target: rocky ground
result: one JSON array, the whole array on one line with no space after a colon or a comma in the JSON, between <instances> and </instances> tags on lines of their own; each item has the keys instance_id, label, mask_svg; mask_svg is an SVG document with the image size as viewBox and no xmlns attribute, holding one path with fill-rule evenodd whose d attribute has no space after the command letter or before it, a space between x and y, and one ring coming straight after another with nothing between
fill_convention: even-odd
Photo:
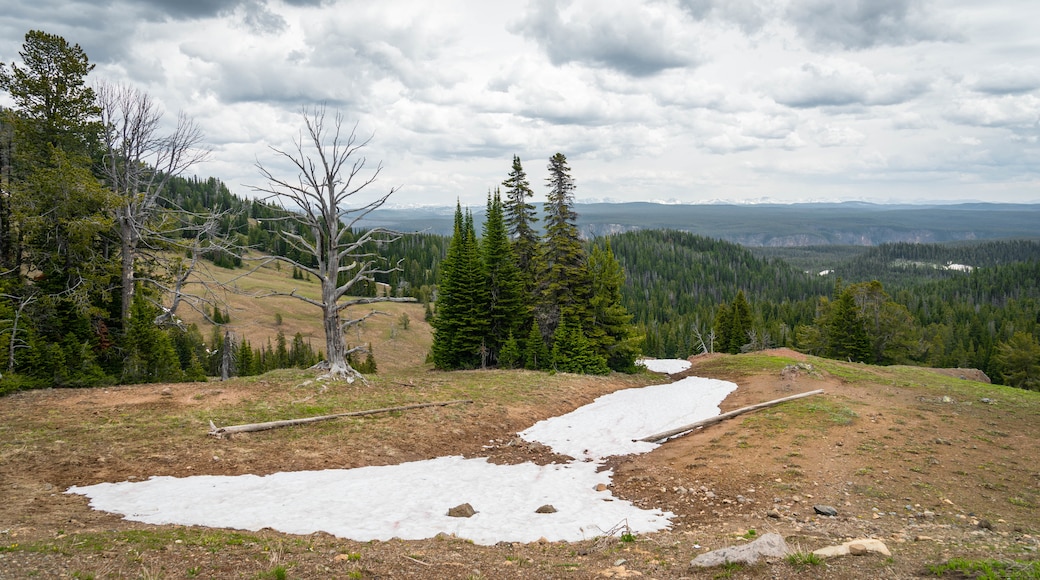
<instances>
[{"instance_id":1,"label":"rocky ground","mask_svg":"<svg viewBox=\"0 0 1040 580\"><path fill-rule=\"evenodd\" d=\"M321 534L298 536L266 530L256 532L139 524L88 508L86 497L61 493L69 486L147 478L152 475L235 474L387 464L446 455L487 456L500 463L558 461L542 446L521 442L514 434L543 418L562 414L600 395L647 379L619 377L563 377L536 395L439 408L216 439L204 433L213 414L235 408L253 417L275 398L320 399L322 391L311 386L287 389L277 376L218 384L147 385L88 390L54 390L18 393L0 401L0 578L914 578L928 573L928 567L955 558L1037 561L1040 538L1039 398L967 380L985 378L959 370L943 376L925 370L844 365L779 350L768 355L697 357L689 373L735 381L740 386L723 404L724 411L809 390L824 389L824 394L741 416L666 443L648 455L612 458L613 495L675 514L672 530L622 539L620 535L583 541L479 546L462 539L444 536L421 541L356 542ZM812 563L803 558L769 558L755 565L691 568L692 558L719 547L745 544L767 533L777 533L800 555L855 538L881 539L892 555L845 556ZM401 382L349 387L345 390L455 388L452 374L429 373ZM818 515L816 505L833 507L837 516Z\"/></svg>"}]
</instances>

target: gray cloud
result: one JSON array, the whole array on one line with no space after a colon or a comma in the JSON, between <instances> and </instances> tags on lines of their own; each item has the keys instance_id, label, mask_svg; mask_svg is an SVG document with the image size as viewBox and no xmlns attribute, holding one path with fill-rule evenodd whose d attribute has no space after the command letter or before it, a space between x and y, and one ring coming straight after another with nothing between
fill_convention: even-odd
<instances>
[{"instance_id":1,"label":"gray cloud","mask_svg":"<svg viewBox=\"0 0 1040 580\"><path fill-rule=\"evenodd\" d=\"M652 76L665 70L696 65L693 49L696 39L682 36L673 18L666 14L650 10L648 6L624 5L616 10L606 3L582 5L575 15L569 15L562 13L572 3L549 0L535 0L522 20L513 26L512 30L539 43L553 64L579 63L596 68L613 69L634 77Z\"/></svg>"},{"instance_id":2,"label":"gray cloud","mask_svg":"<svg viewBox=\"0 0 1040 580\"><path fill-rule=\"evenodd\" d=\"M137 0L132 4L141 9L153 19L160 20L170 19L177 20L206 18L226 15L241 7L245 7L247 11L255 11L258 7L266 12L270 12L267 0ZM326 0L284 0L285 4L296 6L320 6L327 4Z\"/></svg>"},{"instance_id":3,"label":"gray cloud","mask_svg":"<svg viewBox=\"0 0 1040 580\"><path fill-rule=\"evenodd\" d=\"M697 20L714 20L733 24L746 33L750 34L761 30L767 22L775 18L777 11L776 1L772 0L679 0L680 7Z\"/></svg>"},{"instance_id":4,"label":"gray cloud","mask_svg":"<svg viewBox=\"0 0 1040 580\"><path fill-rule=\"evenodd\" d=\"M897 46L910 45L920 42L953 40L956 36L951 29L943 24L928 0L793 0L788 8L786 16L810 46L817 49L838 48L857 50L889 45Z\"/></svg>"},{"instance_id":5,"label":"gray cloud","mask_svg":"<svg viewBox=\"0 0 1040 580\"><path fill-rule=\"evenodd\" d=\"M908 101L928 91L928 82L892 74L878 75L860 64L844 61L807 62L797 69L784 69L775 73L770 79L764 90L779 104L799 108L891 105Z\"/></svg>"},{"instance_id":6,"label":"gray cloud","mask_svg":"<svg viewBox=\"0 0 1040 580\"><path fill-rule=\"evenodd\" d=\"M993 95L1002 95L1027 93L1040 89L1040 69L1035 66L1026 67L1010 65L1003 65L987 71L970 85L973 90Z\"/></svg>"}]
</instances>

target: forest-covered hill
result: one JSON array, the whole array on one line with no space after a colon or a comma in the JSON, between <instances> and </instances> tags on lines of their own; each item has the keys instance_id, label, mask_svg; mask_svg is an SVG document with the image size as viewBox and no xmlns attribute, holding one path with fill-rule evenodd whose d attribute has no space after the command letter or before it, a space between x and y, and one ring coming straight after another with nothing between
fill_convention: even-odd
<instances>
[{"instance_id":1,"label":"forest-covered hill","mask_svg":"<svg viewBox=\"0 0 1040 580\"><path fill-rule=\"evenodd\" d=\"M645 202L627 203L585 203L576 205L579 229L586 238L650 229L674 229L754 247L797 247L827 245L870 246L895 242L933 243L968 240L1040 238L1040 205L971 203L948 205L887 205L863 203L829 203L738 205L669 205ZM381 209L371 215L368 224L450 236L453 208L426 207L417 208ZM482 208L473 208L478 228L483 218Z\"/></svg>"}]
</instances>

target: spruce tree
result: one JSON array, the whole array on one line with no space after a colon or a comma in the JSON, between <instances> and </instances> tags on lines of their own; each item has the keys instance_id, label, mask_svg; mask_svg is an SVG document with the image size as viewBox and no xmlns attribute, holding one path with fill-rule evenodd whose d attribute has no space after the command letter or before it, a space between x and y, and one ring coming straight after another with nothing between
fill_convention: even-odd
<instances>
[{"instance_id":1,"label":"spruce tree","mask_svg":"<svg viewBox=\"0 0 1040 580\"><path fill-rule=\"evenodd\" d=\"M530 327L528 335L524 345L524 368L530 370L543 370L549 368L550 361L550 354L542 332L536 320Z\"/></svg>"},{"instance_id":2,"label":"spruce tree","mask_svg":"<svg viewBox=\"0 0 1040 580\"><path fill-rule=\"evenodd\" d=\"M506 199L503 204L505 223L511 237L518 266L525 277L525 283L529 292L532 287L535 274L534 266L538 252L538 235L533 226L538 221L534 205L527 202L533 193L519 157L514 155L512 167L508 177L502 184L506 189Z\"/></svg>"},{"instance_id":3,"label":"spruce tree","mask_svg":"<svg viewBox=\"0 0 1040 580\"><path fill-rule=\"evenodd\" d=\"M432 323L433 331L433 343L431 349L432 360L436 367L443 370L450 370L457 367L458 361L455 345L455 339L459 330L462 307L460 299L460 280L456 274L461 268L464 240L464 222L461 204L457 201L453 234L445 257L441 264L436 304L437 308Z\"/></svg>"},{"instance_id":4,"label":"spruce tree","mask_svg":"<svg viewBox=\"0 0 1040 580\"><path fill-rule=\"evenodd\" d=\"M604 357L596 352L593 346L586 337L579 323L572 317L568 317L561 322L554 334L552 354L552 368L560 372L565 372L581 374L607 374L610 370Z\"/></svg>"},{"instance_id":5,"label":"spruce tree","mask_svg":"<svg viewBox=\"0 0 1040 580\"><path fill-rule=\"evenodd\" d=\"M728 333L729 345L728 352L735 354L740 353L744 345L748 343L749 339L749 333L753 328L753 318L750 307L743 290L739 290L732 303L731 309L732 315L731 322L731 326Z\"/></svg>"},{"instance_id":6,"label":"spruce tree","mask_svg":"<svg viewBox=\"0 0 1040 580\"><path fill-rule=\"evenodd\" d=\"M829 357L857 362L867 361L871 354L871 343L857 305L851 288L845 288L834 303L829 324Z\"/></svg>"},{"instance_id":7,"label":"spruce tree","mask_svg":"<svg viewBox=\"0 0 1040 580\"><path fill-rule=\"evenodd\" d=\"M577 225L577 213L573 210L575 185L565 155L557 152L548 163L549 176L546 181L549 191L545 208L545 219L546 229L540 266L541 272L538 282L541 298L535 312L543 331L551 335L564 318L574 317L578 320L586 320L590 283L586 256Z\"/></svg>"},{"instance_id":8,"label":"spruce tree","mask_svg":"<svg viewBox=\"0 0 1040 580\"><path fill-rule=\"evenodd\" d=\"M434 341L432 349L432 358L436 367L443 370L462 368L475 368L482 363L481 355L486 347L488 296L485 271L474 229L472 214L467 211L463 218L461 205L457 205L455 233L449 246L448 255L442 264L436 315L434 321Z\"/></svg>"},{"instance_id":9,"label":"spruce tree","mask_svg":"<svg viewBox=\"0 0 1040 580\"><path fill-rule=\"evenodd\" d=\"M524 287L513 250L509 242L503 218L503 208L500 194L497 190L493 197L489 195L487 207L487 215L483 229L482 248L484 268L487 274L486 285L488 297L488 307L485 315L487 320L487 332L485 346L489 351L491 360L497 360L500 352L508 337L518 330L527 316L527 303Z\"/></svg>"},{"instance_id":10,"label":"spruce tree","mask_svg":"<svg viewBox=\"0 0 1040 580\"><path fill-rule=\"evenodd\" d=\"M589 257L589 271L592 285L590 303L591 317L586 333L592 346L597 353L606 359L609 367L613 370L625 372L634 372L638 349L635 343L636 330L631 321L632 317L622 303L622 288L625 278L624 272L612 251L609 238L602 247L598 245L594 246Z\"/></svg>"},{"instance_id":11,"label":"spruce tree","mask_svg":"<svg viewBox=\"0 0 1040 580\"><path fill-rule=\"evenodd\" d=\"M511 369L519 367L523 361L523 357L520 348L519 344L513 333L510 333L499 354L499 364L500 368Z\"/></svg>"}]
</instances>

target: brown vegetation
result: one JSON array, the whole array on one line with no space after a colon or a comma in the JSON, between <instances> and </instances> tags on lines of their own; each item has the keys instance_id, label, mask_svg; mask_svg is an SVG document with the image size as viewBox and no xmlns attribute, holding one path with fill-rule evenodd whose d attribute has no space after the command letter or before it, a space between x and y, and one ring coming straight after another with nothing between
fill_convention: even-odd
<instances>
[{"instance_id":1,"label":"brown vegetation","mask_svg":"<svg viewBox=\"0 0 1040 580\"><path fill-rule=\"evenodd\" d=\"M360 339L374 344L380 371L367 384L321 383L305 372L287 370L225 382L22 392L0 401L0 577L159 578L276 578L283 570L289 578L593 578L616 577L679 578L912 577L952 557L1036 560L1040 527L1040 472L1036 466L1040 396L911 367L884 368L822 360L789 351L698 357L689 373L735 381L740 387L724 402L723 411L822 387L826 393L741 416L669 442L647 455L611 459L614 495L676 514L671 530L623 542L617 537L573 543L503 544L487 547L449 536L420 541L357 542L320 534L297 536L266 530L256 532L139 524L88 508L85 497L61 493L69 486L147 478L154 475L237 474L391 464L446 455L489 456L493 462L553 461L546 448L516 440L515 433L544 418L562 414L611 391L665 380L652 374L594 377L514 371L435 372L422 364L430 336L419 305L391 305L395 312L367 323ZM777 561L746 568L690 570L689 560L708 549L739 543L766 532L780 532L794 549L806 552L855 537L876 537L887 543L893 556L850 556L814 566ZM219 439L207 436L209 420L223 425L461 398L473 398L473 405L427 408L396 414L351 418ZM816 516L813 504L834 505L838 517ZM411 315L409 329L390 327L402 312Z\"/></svg>"}]
</instances>

